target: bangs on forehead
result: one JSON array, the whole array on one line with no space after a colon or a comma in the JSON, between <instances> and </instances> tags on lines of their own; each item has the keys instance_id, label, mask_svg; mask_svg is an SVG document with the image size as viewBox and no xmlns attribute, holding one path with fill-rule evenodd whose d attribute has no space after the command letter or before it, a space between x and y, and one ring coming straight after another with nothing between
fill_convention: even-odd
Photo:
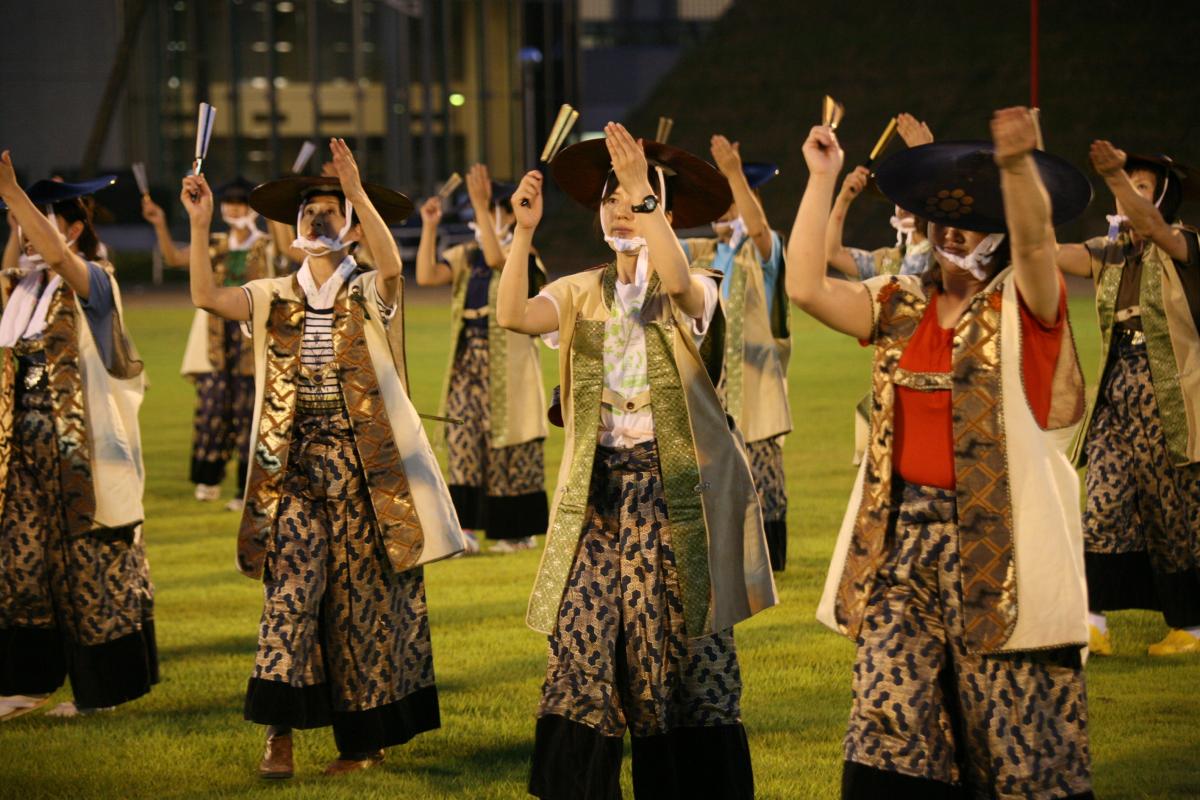
<instances>
[{"instance_id":1,"label":"bangs on forehead","mask_svg":"<svg viewBox=\"0 0 1200 800\"><path fill-rule=\"evenodd\" d=\"M332 188L319 187L304 193L301 199L301 203L300 207L303 208L311 204L323 202L341 207L344 202L345 198L340 188Z\"/></svg>"}]
</instances>

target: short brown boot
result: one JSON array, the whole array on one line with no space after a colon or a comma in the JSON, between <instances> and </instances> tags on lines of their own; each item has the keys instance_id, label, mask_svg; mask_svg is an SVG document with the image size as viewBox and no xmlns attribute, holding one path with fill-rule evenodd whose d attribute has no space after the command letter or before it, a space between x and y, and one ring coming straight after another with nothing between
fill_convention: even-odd
<instances>
[{"instance_id":1,"label":"short brown boot","mask_svg":"<svg viewBox=\"0 0 1200 800\"><path fill-rule=\"evenodd\" d=\"M292 737L290 733L280 735L268 736L265 751L258 770L260 778L276 780L293 778L294 773L293 750Z\"/></svg>"},{"instance_id":2,"label":"short brown boot","mask_svg":"<svg viewBox=\"0 0 1200 800\"><path fill-rule=\"evenodd\" d=\"M339 758L328 764L324 771L325 776L338 776L375 766L383 762L384 757L383 750L374 753L365 758L355 759Z\"/></svg>"}]
</instances>

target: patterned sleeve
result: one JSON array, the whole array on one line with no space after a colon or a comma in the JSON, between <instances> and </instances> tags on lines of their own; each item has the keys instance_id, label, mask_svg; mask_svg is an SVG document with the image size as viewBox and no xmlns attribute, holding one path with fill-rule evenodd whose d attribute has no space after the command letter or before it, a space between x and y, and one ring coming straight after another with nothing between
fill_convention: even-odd
<instances>
[{"instance_id":1,"label":"patterned sleeve","mask_svg":"<svg viewBox=\"0 0 1200 800\"><path fill-rule=\"evenodd\" d=\"M867 280L876 276L875 261L872 252L857 248L847 248L857 268L859 279L863 281Z\"/></svg>"}]
</instances>

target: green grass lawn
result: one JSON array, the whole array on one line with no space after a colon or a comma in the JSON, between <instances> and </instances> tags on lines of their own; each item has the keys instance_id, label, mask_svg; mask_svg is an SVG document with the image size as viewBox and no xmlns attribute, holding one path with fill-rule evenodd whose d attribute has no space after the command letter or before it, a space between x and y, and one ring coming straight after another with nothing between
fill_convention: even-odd
<instances>
[{"instance_id":1,"label":"green grass lawn","mask_svg":"<svg viewBox=\"0 0 1200 800\"><path fill-rule=\"evenodd\" d=\"M523 612L540 552L439 562L426 571L443 727L390 752L384 767L333 781L320 777L320 768L337 754L327 729L297 733L297 778L282 785L262 783L255 775L264 730L241 720L243 693L252 665L262 589L234 569L237 516L193 502L187 476L193 392L177 371L190 318L185 308L138 305L128 318L153 380L141 418L148 473L146 538L158 595L157 618L163 681L149 696L98 717L65 721L34 714L0 726L0 797L192 797L199 796L488 798L524 798L536 706L545 663L545 639L524 627ZM778 579L782 604L737 628L744 683L743 713L751 743L760 798L835 798L839 788L841 740L849 708L852 644L815 623L814 612L840 518L851 486L852 408L867 388L867 352L797 313L794 319L795 351L790 375L795 429L785 447L790 498L789 568ZM1092 661L1088 669L1095 784L1099 798L1199 797L1200 658L1151 660L1144 649L1166 631L1159 617L1131 611L1110 618L1117 656ZM408 304L410 374L418 409L435 412L448 346L444 296L425 295ZM1086 372L1092 380L1098 344L1089 300L1071 304ZM562 441L556 428L546 446L550 482L556 476ZM556 364L546 351L546 383L556 382Z\"/></svg>"}]
</instances>

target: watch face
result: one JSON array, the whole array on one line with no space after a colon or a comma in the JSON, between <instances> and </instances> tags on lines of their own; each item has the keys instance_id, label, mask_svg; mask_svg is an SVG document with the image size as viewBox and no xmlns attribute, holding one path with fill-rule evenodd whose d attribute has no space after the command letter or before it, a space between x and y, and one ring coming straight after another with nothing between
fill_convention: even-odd
<instances>
[{"instance_id":1,"label":"watch face","mask_svg":"<svg viewBox=\"0 0 1200 800\"><path fill-rule=\"evenodd\" d=\"M658 204L657 198L653 196L648 196L643 203L648 210L652 211L656 209Z\"/></svg>"}]
</instances>

